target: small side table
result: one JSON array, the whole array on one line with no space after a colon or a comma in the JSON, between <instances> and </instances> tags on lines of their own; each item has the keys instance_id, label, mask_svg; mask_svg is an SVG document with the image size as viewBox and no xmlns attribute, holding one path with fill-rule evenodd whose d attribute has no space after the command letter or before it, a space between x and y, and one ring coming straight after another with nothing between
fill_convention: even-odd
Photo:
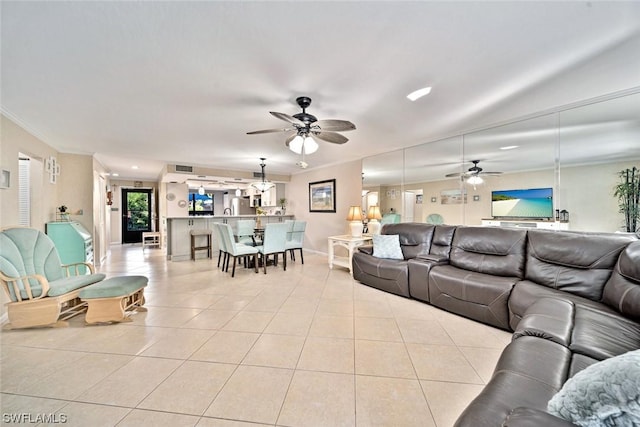
<instances>
[{"instance_id":1,"label":"small side table","mask_svg":"<svg viewBox=\"0 0 640 427\"><path fill-rule=\"evenodd\" d=\"M341 235L328 237L328 260L330 269L333 269L334 265L345 267L349 269L350 274L353 274L352 269L352 259L355 249L372 241L373 237L370 235L364 234L360 237L353 237L350 235ZM335 246L346 248L348 252L348 257L337 257L335 254Z\"/></svg>"}]
</instances>

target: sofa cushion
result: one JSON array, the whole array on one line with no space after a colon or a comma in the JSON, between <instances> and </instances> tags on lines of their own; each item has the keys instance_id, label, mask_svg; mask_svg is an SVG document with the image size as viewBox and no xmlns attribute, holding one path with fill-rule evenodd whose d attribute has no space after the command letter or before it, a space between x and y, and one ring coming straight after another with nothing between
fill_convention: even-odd
<instances>
[{"instance_id":1,"label":"sofa cushion","mask_svg":"<svg viewBox=\"0 0 640 427\"><path fill-rule=\"evenodd\" d=\"M571 352L565 347L556 343L535 337L523 337L513 341L507 346L501 355L495 370L489 382L477 397L468 406L455 423L457 427L500 426L514 408L523 406L540 410L545 410L548 402L561 388L566 380L569 365L571 361Z\"/></svg>"},{"instance_id":2,"label":"sofa cushion","mask_svg":"<svg viewBox=\"0 0 640 427\"><path fill-rule=\"evenodd\" d=\"M439 225L435 227L431 247L428 254L440 257L444 257L448 259L450 254L451 246L456 227L454 226Z\"/></svg>"},{"instance_id":3,"label":"sofa cushion","mask_svg":"<svg viewBox=\"0 0 640 427\"><path fill-rule=\"evenodd\" d=\"M458 227L453 237L452 246L450 254L450 265L471 271L498 276L523 277L525 256L526 230L512 229L493 227Z\"/></svg>"},{"instance_id":4,"label":"sofa cushion","mask_svg":"<svg viewBox=\"0 0 640 427\"><path fill-rule=\"evenodd\" d=\"M431 268L428 281L429 299L432 304L449 311L504 329L509 329L508 299L512 288L519 279L515 277L502 277L470 271L448 265L439 265Z\"/></svg>"},{"instance_id":5,"label":"sofa cushion","mask_svg":"<svg viewBox=\"0 0 640 427\"><path fill-rule=\"evenodd\" d=\"M635 350L603 361L592 365L577 374L566 382L562 388L548 403L548 411L552 414L558 416L581 426L631 426L640 425L640 350Z\"/></svg>"},{"instance_id":6,"label":"sofa cushion","mask_svg":"<svg viewBox=\"0 0 640 427\"><path fill-rule=\"evenodd\" d=\"M508 302L510 317L510 325L513 330L516 329L520 320L530 306L542 298L558 298L584 306L591 306L605 312L616 314L615 310L601 303L570 293L565 292L534 283L528 280L524 280L516 283L512 291Z\"/></svg>"},{"instance_id":7,"label":"sofa cushion","mask_svg":"<svg viewBox=\"0 0 640 427\"><path fill-rule=\"evenodd\" d=\"M377 258L365 253L355 252L353 255L352 264L353 278L367 285L389 292L407 297L409 297L408 272L407 261Z\"/></svg>"},{"instance_id":8,"label":"sofa cushion","mask_svg":"<svg viewBox=\"0 0 640 427\"><path fill-rule=\"evenodd\" d=\"M597 302L601 300L603 288L610 276L620 254L629 243L635 240L634 236L624 234L600 233L560 232L537 230L530 230L528 236L525 278L538 284L587 298Z\"/></svg>"},{"instance_id":9,"label":"sofa cushion","mask_svg":"<svg viewBox=\"0 0 640 427\"><path fill-rule=\"evenodd\" d=\"M627 246L620 255L611 277L604 287L603 302L629 317L640 320L640 242L633 242Z\"/></svg>"},{"instance_id":10,"label":"sofa cushion","mask_svg":"<svg viewBox=\"0 0 640 427\"><path fill-rule=\"evenodd\" d=\"M373 256L377 258L394 259L403 260L404 256L400 247L399 236L397 235L373 235Z\"/></svg>"},{"instance_id":11,"label":"sofa cushion","mask_svg":"<svg viewBox=\"0 0 640 427\"><path fill-rule=\"evenodd\" d=\"M387 224L382 227L381 234L395 234L399 235L400 245L405 259L412 259L419 255L429 253L434 232L435 226L422 223L400 223L396 224Z\"/></svg>"}]
</instances>

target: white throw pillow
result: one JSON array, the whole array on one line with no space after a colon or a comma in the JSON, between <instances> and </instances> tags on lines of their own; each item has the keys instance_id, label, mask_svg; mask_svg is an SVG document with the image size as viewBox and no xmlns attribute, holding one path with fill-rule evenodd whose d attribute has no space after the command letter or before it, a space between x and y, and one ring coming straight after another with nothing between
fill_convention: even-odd
<instances>
[{"instance_id":1,"label":"white throw pillow","mask_svg":"<svg viewBox=\"0 0 640 427\"><path fill-rule=\"evenodd\" d=\"M564 384L562 388L548 403L548 412L582 427L609 426L630 427L640 425L640 350L635 350L594 364L577 373Z\"/></svg>"},{"instance_id":2,"label":"white throw pillow","mask_svg":"<svg viewBox=\"0 0 640 427\"><path fill-rule=\"evenodd\" d=\"M404 258L399 241L399 235L373 235L373 257L403 260Z\"/></svg>"}]
</instances>

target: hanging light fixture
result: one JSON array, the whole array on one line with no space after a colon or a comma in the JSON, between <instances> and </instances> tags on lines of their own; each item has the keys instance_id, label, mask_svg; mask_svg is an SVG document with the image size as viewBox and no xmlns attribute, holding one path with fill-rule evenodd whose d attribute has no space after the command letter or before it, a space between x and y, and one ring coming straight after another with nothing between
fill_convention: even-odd
<instances>
[{"instance_id":1,"label":"hanging light fixture","mask_svg":"<svg viewBox=\"0 0 640 427\"><path fill-rule=\"evenodd\" d=\"M319 147L316 141L312 137L307 134L299 133L294 139L289 142L289 149L297 154L302 154L304 150L304 154L311 154L317 151L318 147Z\"/></svg>"},{"instance_id":2,"label":"hanging light fixture","mask_svg":"<svg viewBox=\"0 0 640 427\"><path fill-rule=\"evenodd\" d=\"M205 190L203 186L204 185L201 185L198 190L198 194L200 195L204 195L205 194Z\"/></svg>"},{"instance_id":3,"label":"hanging light fixture","mask_svg":"<svg viewBox=\"0 0 640 427\"><path fill-rule=\"evenodd\" d=\"M250 186L262 192L264 192L270 189L276 185L270 181L266 181L265 176L265 171L264 173L265 166L266 166L264 162L267 158L260 158L261 160L261 181L257 181L250 184Z\"/></svg>"},{"instance_id":4,"label":"hanging light fixture","mask_svg":"<svg viewBox=\"0 0 640 427\"><path fill-rule=\"evenodd\" d=\"M479 185L483 184L484 182L483 178L478 175L473 175L466 179L466 181L467 183L472 185L474 189L475 190L476 190L476 186Z\"/></svg>"}]
</instances>

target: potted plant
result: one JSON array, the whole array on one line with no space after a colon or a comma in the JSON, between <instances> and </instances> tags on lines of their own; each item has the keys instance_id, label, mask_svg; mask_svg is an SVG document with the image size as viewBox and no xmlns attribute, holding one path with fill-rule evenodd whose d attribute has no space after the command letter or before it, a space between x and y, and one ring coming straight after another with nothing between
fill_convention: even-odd
<instances>
[{"instance_id":1,"label":"potted plant","mask_svg":"<svg viewBox=\"0 0 640 427\"><path fill-rule=\"evenodd\" d=\"M283 215L286 209L287 199L283 197L279 199L279 204L280 204Z\"/></svg>"},{"instance_id":2,"label":"potted plant","mask_svg":"<svg viewBox=\"0 0 640 427\"><path fill-rule=\"evenodd\" d=\"M635 232L639 230L640 220L640 170L634 166L633 168L620 171L618 174L620 181L614 188L614 196L618 197L619 212L623 214L625 219L625 231L630 232Z\"/></svg>"}]
</instances>

